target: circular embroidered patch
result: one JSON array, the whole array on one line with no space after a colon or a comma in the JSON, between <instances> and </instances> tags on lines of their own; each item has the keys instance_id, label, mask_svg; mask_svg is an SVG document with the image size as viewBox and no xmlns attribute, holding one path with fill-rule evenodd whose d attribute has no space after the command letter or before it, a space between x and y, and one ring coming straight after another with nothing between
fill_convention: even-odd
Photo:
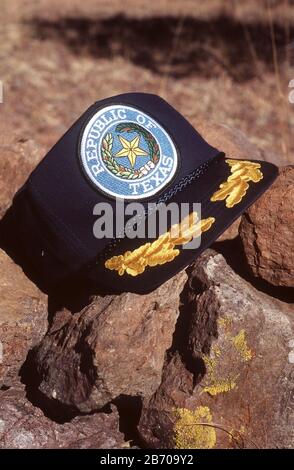
<instances>
[{"instance_id":1,"label":"circular embroidered patch","mask_svg":"<svg viewBox=\"0 0 294 470\"><path fill-rule=\"evenodd\" d=\"M169 135L161 125L145 113L135 108L123 105L112 105L99 110L88 122L82 134L80 149L81 160L84 171L95 186L105 193L113 197L138 200L151 197L162 190L173 178L178 166L178 155L174 144Z\"/></svg>"}]
</instances>

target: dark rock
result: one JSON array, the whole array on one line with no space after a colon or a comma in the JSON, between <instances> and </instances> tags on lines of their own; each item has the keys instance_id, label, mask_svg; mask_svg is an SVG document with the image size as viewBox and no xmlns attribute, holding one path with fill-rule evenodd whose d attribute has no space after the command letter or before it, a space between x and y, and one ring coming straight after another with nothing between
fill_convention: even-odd
<instances>
[{"instance_id":1,"label":"dark rock","mask_svg":"<svg viewBox=\"0 0 294 470\"><path fill-rule=\"evenodd\" d=\"M139 427L140 435L147 445L153 447L201 447L212 448L243 447L248 448L293 447L294 437L293 393L294 363L293 345L294 333L293 307L258 291L232 271L220 254L207 250L196 262L190 277L190 312L185 309L184 315L190 314L189 327L182 334L182 343L186 345L185 355L174 351L166 362L160 387L149 400L145 399Z\"/></svg>"},{"instance_id":2,"label":"dark rock","mask_svg":"<svg viewBox=\"0 0 294 470\"><path fill-rule=\"evenodd\" d=\"M160 384L165 352L170 347L178 314L179 296L186 279L186 274L182 272L153 292L147 295L137 295L128 293L117 296L96 297L88 307L73 315L67 310L60 311L55 315L50 329L38 348L36 356L36 362L41 379L40 390L48 397L66 405L73 406L83 412L99 409L109 402L123 395L147 397L152 395Z\"/></svg>"},{"instance_id":3,"label":"dark rock","mask_svg":"<svg viewBox=\"0 0 294 470\"><path fill-rule=\"evenodd\" d=\"M35 407L26 399L24 389L13 387L6 391L0 391L0 449L35 449L78 448L94 448L98 449L102 448L107 449L119 448L127 445L124 441L123 435L119 431L118 426L119 418L115 406L112 407L112 412L108 414L104 413L99 413L87 416L79 416L75 418L70 422L62 424L58 424L44 416L41 410Z\"/></svg>"}]
</instances>

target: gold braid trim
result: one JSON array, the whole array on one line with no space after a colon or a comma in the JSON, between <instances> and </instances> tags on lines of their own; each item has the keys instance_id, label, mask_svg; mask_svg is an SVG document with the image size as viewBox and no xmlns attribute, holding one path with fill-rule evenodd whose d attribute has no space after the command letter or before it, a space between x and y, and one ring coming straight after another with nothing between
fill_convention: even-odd
<instances>
[{"instance_id":1,"label":"gold braid trim","mask_svg":"<svg viewBox=\"0 0 294 470\"><path fill-rule=\"evenodd\" d=\"M192 212L179 224L173 225L170 230L162 235L152 243L147 243L138 248L133 251L127 251L122 255L115 256L105 261L105 267L110 270L116 270L121 277L125 272L132 276L136 276L144 272L147 266L153 266L162 265L173 260L179 255L180 250L174 247L178 245L183 245L191 241L194 237L198 237L204 232L210 229L216 219L212 217L198 221L197 213ZM247 161L226 159L226 163L231 167L231 174L227 179L211 197L211 202L226 200L226 207L230 208L239 203L246 194L249 187L249 182L259 182L263 177L263 173L258 169L262 166L258 163Z\"/></svg>"},{"instance_id":2,"label":"gold braid trim","mask_svg":"<svg viewBox=\"0 0 294 470\"><path fill-rule=\"evenodd\" d=\"M161 235L158 239L151 243L147 243L138 248L133 251L127 251L122 255L114 256L105 262L105 268L112 270L116 270L121 277L125 272L132 276L136 276L144 272L147 266L153 266L162 265L173 260L181 251L174 246L185 244L189 242L195 237L199 237L201 233L209 230L212 225L216 220L212 217L198 221L197 213L193 212L185 217L181 223L173 225L169 231Z\"/></svg>"},{"instance_id":3,"label":"gold braid trim","mask_svg":"<svg viewBox=\"0 0 294 470\"><path fill-rule=\"evenodd\" d=\"M231 168L231 175L228 177L226 182L222 183L217 191L212 195L211 200L212 202L226 200L226 207L231 208L235 205L241 202L249 187L248 182L252 181L256 183L260 181L263 177L262 172L258 169L262 166L258 163L248 161L234 160L227 159L226 162Z\"/></svg>"}]
</instances>

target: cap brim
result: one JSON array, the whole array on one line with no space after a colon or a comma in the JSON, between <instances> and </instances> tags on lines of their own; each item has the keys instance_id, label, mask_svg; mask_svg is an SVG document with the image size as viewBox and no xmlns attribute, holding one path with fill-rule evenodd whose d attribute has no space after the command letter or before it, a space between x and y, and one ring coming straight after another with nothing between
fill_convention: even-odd
<instances>
[{"instance_id":1,"label":"cap brim","mask_svg":"<svg viewBox=\"0 0 294 470\"><path fill-rule=\"evenodd\" d=\"M100 287L112 292L120 292L127 291L141 293L148 293L189 265L225 231L247 208L258 199L261 195L272 183L278 174L278 170L276 166L268 162L252 160L246 160L249 162L259 164L258 172L259 177L251 179L247 182L245 192L243 185L241 193L237 188L235 198L224 197L224 192L220 193L220 185L224 185L232 174L232 168L235 162L239 164L240 160L222 158L215 160L205 173L182 191L178 192L174 201L178 203L184 202L195 203L201 203L201 219L214 218L213 223L209 229L202 233L200 247L193 249L180 249L180 253L171 261L155 266L147 266L143 273L133 276L127 273L120 275L117 270L111 270L105 267L105 261L113 256L122 255L128 250L132 251L151 240L133 239L123 239L105 259L101 259L93 269L88 273L88 277Z\"/></svg>"}]
</instances>

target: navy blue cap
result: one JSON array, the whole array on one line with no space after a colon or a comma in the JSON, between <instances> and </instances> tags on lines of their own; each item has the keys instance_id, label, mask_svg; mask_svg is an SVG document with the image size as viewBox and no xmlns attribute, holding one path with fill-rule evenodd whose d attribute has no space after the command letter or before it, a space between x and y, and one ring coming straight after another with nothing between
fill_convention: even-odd
<instances>
[{"instance_id":1,"label":"navy blue cap","mask_svg":"<svg viewBox=\"0 0 294 470\"><path fill-rule=\"evenodd\" d=\"M149 292L189 264L227 228L275 179L278 171L273 164L248 160L240 161L226 158L223 152L209 145L187 120L165 101L156 95L141 93L129 93L106 99L95 103L78 119L49 152L32 173L15 198L1 225L1 229L6 249L11 253L18 252L17 260L43 289L50 290L61 283L80 278L88 280L95 286L114 292L126 291ZM150 203L159 209L163 203L189 204L189 215L178 222L180 236L173 239L170 232L172 223L163 234L158 230L151 237L146 235L144 239L128 237L125 230L117 236L115 223L113 235L98 239L93 230L97 215L92 211L97 204L106 203L116 212L118 199L125 209L130 203L140 202L145 210L144 219L148 221ZM187 242L201 235L201 243L197 248L186 249ZM201 204L201 218L197 217L193 208L195 203Z\"/></svg>"}]
</instances>

